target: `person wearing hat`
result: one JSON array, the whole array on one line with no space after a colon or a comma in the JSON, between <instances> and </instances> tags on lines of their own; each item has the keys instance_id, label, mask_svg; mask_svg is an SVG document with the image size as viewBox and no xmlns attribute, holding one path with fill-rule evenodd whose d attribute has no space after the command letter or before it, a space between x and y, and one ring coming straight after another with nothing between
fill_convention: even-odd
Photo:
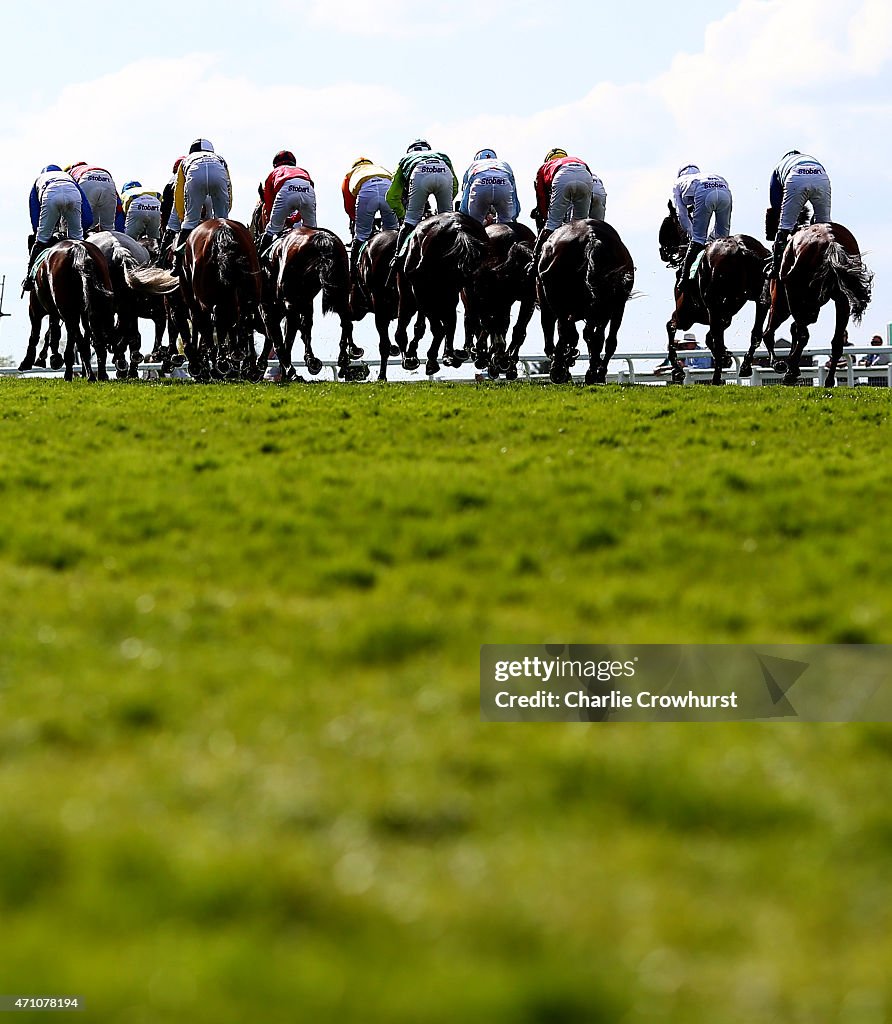
<instances>
[{"instance_id":1,"label":"person wearing hat","mask_svg":"<svg viewBox=\"0 0 892 1024\"><path fill-rule=\"evenodd\" d=\"M176 252L180 257L188 235L201 221L203 208L207 213L212 209L214 218L227 218L231 209L232 189L228 167L224 159L216 154L212 143L205 139L196 139L190 147L189 152L179 165L174 196L174 206L181 223L176 245Z\"/></svg>"},{"instance_id":2,"label":"person wearing hat","mask_svg":"<svg viewBox=\"0 0 892 1024\"><path fill-rule=\"evenodd\" d=\"M768 279L777 278L783 253L790 235L804 209L807 202L811 203L814 213L814 223L830 223L831 213L831 186L829 177L823 165L813 157L796 150L790 150L783 157L772 173L770 181L770 205L766 215L766 238L774 241L772 257L768 269Z\"/></svg>"},{"instance_id":3,"label":"person wearing hat","mask_svg":"<svg viewBox=\"0 0 892 1024\"><path fill-rule=\"evenodd\" d=\"M137 240L144 235L155 241L160 241L161 207L161 195L154 191L145 189L139 181L134 180L126 183L122 191L121 198L125 218L124 233Z\"/></svg>"},{"instance_id":4,"label":"person wearing hat","mask_svg":"<svg viewBox=\"0 0 892 1024\"><path fill-rule=\"evenodd\" d=\"M532 266L534 273L543 244L551 233L567 219L571 221L589 218L604 220L606 212L606 190L601 179L594 175L587 164L578 157L570 156L563 148L554 148L548 151L535 179L535 190L537 205L532 214L541 227L534 251Z\"/></svg>"},{"instance_id":5,"label":"person wearing hat","mask_svg":"<svg viewBox=\"0 0 892 1024\"><path fill-rule=\"evenodd\" d=\"M476 153L463 178L460 211L483 223L492 208L499 223L515 222L520 213L515 177L509 164L498 159L494 149L483 149Z\"/></svg>"},{"instance_id":6,"label":"person wearing hat","mask_svg":"<svg viewBox=\"0 0 892 1024\"><path fill-rule=\"evenodd\" d=\"M95 230L123 230L124 217L120 199L113 179L110 173L104 168L80 161L65 168L85 195L92 210Z\"/></svg>"},{"instance_id":7,"label":"person wearing hat","mask_svg":"<svg viewBox=\"0 0 892 1024\"><path fill-rule=\"evenodd\" d=\"M34 238L30 251L26 275L22 283L22 291L30 291L32 286L30 274L38 255L53 244L53 233L64 226L67 237L82 241L85 229L91 226L93 217L90 205L82 190L69 173L64 172L59 165L51 164L43 168L33 184L29 198L29 208Z\"/></svg>"},{"instance_id":8,"label":"person wearing hat","mask_svg":"<svg viewBox=\"0 0 892 1024\"><path fill-rule=\"evenodd\" d=\"M343 179L342 190L345 211L348 215L353 242L350 253L350 263L351 279L355 274L356 263L361 246L371 235L376 214L380 215L383 230L397 230L399 225L396 215L387 202L387 192L394 176L389 171L364 156L360 156L353 163Z\"/></svg>"},{"instance_id":9,"label":"person wearing hat","mask_svg":"<svg viewBox=\"0 0 892 1024\"><path fill-rule=\"evenodd\" d=\"M458 181L450 158L444 153L432 150L430 145L425 139L416 139L407 149L406 153L399 162L386 197L391 209L402 222L398 236L396 250L390 267L395 266L404 241L420 221L428 198L433 196L437 205L437 214L452 211L452 203L458 192Z\"/></svg>"},{"instance_id":10,"label":"person wearing hat","mask_svg":"<svg viewBox=\"0 0 892 1024\"><path fill-rule=\"evenodd\" d=\"M313 181L306 170L296 165L296 159L293 153L284 150L278 152L273 159L273 167L260 190L266 227L258 249L260 255L267 251L284 228L287 220L292 217L299 220L304 227L316 228L316 198Z\"/></svg>"},{"instance_id":11,"label":"person wearing hat","mask_svg":"<svg viewBox=\"0 0 892 1024\"><path fill-rule=\"evenodd\" d=\"M708 238L729 237L732 206L732 196L727 181L721 176L703 173L697 165L687 164L679 168L673 188L672 197L680 225L688 239L688 245L678 281L680 291L684 293L689 288L690 272L697 255L705 248ZM711 221L714 226L710 235L709 229Z\"/></svg>"}]
</instances>

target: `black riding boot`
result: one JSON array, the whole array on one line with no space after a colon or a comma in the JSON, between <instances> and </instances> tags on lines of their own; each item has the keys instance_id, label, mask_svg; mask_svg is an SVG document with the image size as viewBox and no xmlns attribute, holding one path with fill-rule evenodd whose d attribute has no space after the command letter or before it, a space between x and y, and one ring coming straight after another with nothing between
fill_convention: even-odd
<instances>
[{"instance_id":1,"label":"black riding boot","mask_svg":"<svg viewBox=\"0 0 892 1024\"><path fill-rule=\"evenodd\" d=\"M181 228L176 238L173 251L174 255L173 270L173 275L179 275L182 270L186 241L192 229Z\"/></svg>"},{"instance_id":2,"label":"black riding boot","mask_svg":"<svg viewBox=\"0 0 892 1024\"><path fill-rule=\"evenodd\" d=\"M778 278L783 254L790 236L790 231L779 229L776 234L773 249L770 270L768 276L770 278Z\"/></svg>"},{"instance_id":3,"label":"black riding boot","mask_svg":"<svg viewBox=\"0 0 892 1024\"><path fill-rule=\"evenodd\" d=\"M52 241L46 242L35 240L30 251L28 263L25 277L22 283L22 288L23 292L32 290L33 284L31 276L31 272L37 257L40 253L49 248L53 243Z\"/></svg>"},{"instance_id":4,"label":"black riding boot","mask_svg":"<svg viewBox=\"0 0 892 1024\"><path fill-rule=\"evenodd\" d=\"M349 273L351 282L355 282L359 255L363 243L354 237L350 249L350 254Z\"/></svg>"},{"instance_id":5,"label":"black riding boot","mask_svg":"<svg viewBox=\"0 0 892 1024\"><path fill-rule=\"evenodd\" d=\"M268 252L276 240L276 236L268 232L264 232L258 245L258 258L262 259L264 255Z\"/></svg>"},{"instance_id":6,"label":"black riding boot","mask_svg":"<svg viewBox=\"0 0 892 1024\"><path fill-rule=\"evenodd\" d=\"M540 231L535 243L532 259L529 268L528 275L531 279L535 279L538 269L538 263L544 243L553 232L553 229L542 228Z\"/></svg>"},{"instance_id":7,"label":"black riding boot","mask_svg":"<svg viewBox=\"0 0 892 1024\"><path fill-rule=\"evenodd\" d=\"M690 277L692 266L697 256L706 247L702 244L691 241L688 245L681 271L679 282L679 290L681 294L689 294L691 282Z\"/></svg>"},{"instance_id":8,"label":"black riding boot","mask_svg":"<svg viewBox=\"0 0 892 1024\"><path fill-rule=\"evenodd\" d=\"M407 225L404 221L400 227L397 236L395 250L390 265L386 284L389 286L394 276L401 249L406 239L411 233L415 225Z\"/></svg>"}]
</instances>

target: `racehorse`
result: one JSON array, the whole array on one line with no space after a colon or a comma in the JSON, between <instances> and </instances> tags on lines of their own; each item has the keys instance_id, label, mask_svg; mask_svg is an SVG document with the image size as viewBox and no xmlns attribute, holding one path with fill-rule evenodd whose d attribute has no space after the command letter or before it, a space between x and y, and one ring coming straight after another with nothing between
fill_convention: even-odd
<instances>
[{"instance_id":1,"label":"racehorse","mask_svg":"<svg viewBox=\"0 0 892 1024\"><path fill-rule=\"evenodd\" d=\"M575 321L584 320L583 336L589 349L589 366L584 379L587 384L605 383L609 360L616 350L618 332L634 283L634 264L617 231L608 222L584 218L557 228L544 243L538 263L538 293L546 352L551 358L550 376L553 383L568 383L571 378L570 369L576 360L578 336ZM555 323L558 327L558 345L554 344Z\"/></svg>"},{"instance_id":2,"label":"racehorse","mask_svg":"<svg viewBox=\"0 0 892 1024\"><path fill-rule=\"evenodd\" d=\"M349 269L346 248L338 236L325 228L292 228L274 243L263 259L263 317L268 337L261 365L268 359L270 348L273 344L282 369L282 381L294 379L296 375L292 364L292 348L298 329L303 342L306 368L311 375L318 375L323 365L312 350L313 305L315 297L322 291L322 313L336 312L341 328L338 361L338 376L347 380L362 380L370 374L367 365L351 366L351 361L362 358L363 351L354 345L349 299ZM280 326L285 320L285 337Z\"/></svg>"},{"instance_id":3,"label":"racehorse","mask_svg":"<svg viewBox=\"0 0 892 1024\"><path fill-rule=\"evenodd\" d=\"M785 369L784 384L795 384L800 376L800 359L809 338L809 325L817 321L821 308L831 300L835 306L835 328L831 343L831 356L825 386L833 386L836 381L836 369L843 352L845 331L850 317L859 324L870 301L873 275L862 261L858 243L850 231L840 223L810 225L792 234L783 254L779 277L771 282L772 303L765 332L766 344L772 344L776 330L788 317L793 316L791 353L775 367L779 370Z\"/></svg>"},{"instance_id":4,"label":"racehorse","mask_svg":"<svg viewBox=\"0 0 892 1024\"><path fill-rule=\"evenodd\" d=\"M261 273L255 246L245 225L235 220L217 218L201 222L188 236L179 277L183 296L188 307L198 340L193 337L185 349L192 376L205 381L210 377L259 379L253 331L259 316L261 296Z\"/></svg>"},{"instance_id":5,"label":"racehorse","mask_svg":"<svg viewBox=\"0 0 892 1024\"><path fill-rule=\"evenodd\" d=\"M488 237L480 222L459 212L448 212L422 220L410 236L405 257L396 275L399 300L398 323L394 337L403 353L403 365L406 369L417 367L417 337L408 343L407 326L416 309L429 322L433 337L427 355L425 372L430 377L440 369L438 358L441 341L445 341L443 361L446 365L460 366L466 354L453 349L456 324L456 311L460 292L469 286L478 270L487 250Z\"/></svg>"},{"instance_id":6,"label":"racehorse","mask_svg":"<svg viewBox=\"0 0 892 1024\"><path fill-rule=\"evenodd\" d=\"M379 350L380 364L378 380L386 380L388 357L403 354L398 346L391 344L389 338L389 323L397 318L399 301L396 283L390 274L390 265L395 249L398 232L393 230L385 230L374 233L363 246L357 261L357 275L356 286L351 294L351 309L354 320L359 322L369 311L373 313L379 340ZM425 319L419 315L416 321L413 334L413 342L416 348L424 332ZM402 366L408 370L417 369L418 358L407 360L404 355ZM407 309L411 305L412 297L407 293L406 299Z\"/></svg>"},{"instance_id":7,"label":"racehorse","mask_svg":"<svg viewBox=\"0 0 892 1024\"><path fill-rule=\"evenodd\" d=\"M741 364L739 376L752 376L752 358L762 339L762 331L768 307L763 301L764 265L770 253L757 239L748 235L735 235L714 240L707 245L697 265L694 278L685 291L681 290L681 280L675 284L675 308L666 326L668 337L668 358L673 367L671 378L676 384L684 381L684 366L678 359L675 338L677 330L687 331L695 322L707 325L706 343L713 355L713 384L723 384L722 369L731 365L731 358L725 348L724 333L745 303L751 300L756 303L755 318L750 337L750 347ZM680 267L683 262L688 240L678 220L674 205L669 202L669 213L661 225L659 236L661 258L670 266ZM774 358L773 343L768 352Z\"/></svg>"},{"instance_id":8,"label":"racehorse","mask_svg":"<svg viewBox=\"0 0 892 1024\"><path fill-rule=\"evenodd\" d=\"M66 381L72 380L75 347L80 357L86 378L94 382L97 376L91 366L90 343L96 348L98 379L108 380L106 368L107 350L113 335L113 292L107 264L102 252L89 241L64 240L54 245L38 268L28 304L31 329L26 354L18 369L23 371L33 368L43 318L48 316L50 321L50 341L54 354L51 364L54 369L60 369L64 361ZM66 328L66 346L63 360L58 353L62 323Z\"/></svg>"},{"instance_id":9,"label":"racehorse","mask_svg":"<svg viewBox=\"0 0 892 1024\"><path fill-rule=\"evenodd\" d=\"M528 273L536 238L530 227L516 223L489 224L485 229L488 239L488 248L483 262L466 295L470 300L465 313L466 348L474 354L476 369L487 369L490 377L496 379L502 371L509 380L517 379L517 358L534 311L536 298L535 283ZM518 317L513 330L510 348L507 341L511 308L514 302L520 302Z\"/></svg>"},{"instance_id":10,"label":"racehorse","mask_svg":"<svg viewBox=\"0 0 892 1024\"><path fill-rule=\"evenodd\" d=\"M169 373L175 352L166 351L161 347L166 323L164 297L179 289L179 281L175 276L158 267L150 266L150 253L145 247L126 234L114 231L103 231L90 234L90 241L102 251L107 261L115 298L117 317L114 357L119 377L138 378L138 366L142 359L138 322L141 316L152 320L155 327L155 342L153 357L162 359L162 373ZM126 357L128 347L130 356L129 367Z\"/></svg>"}]
</instances>

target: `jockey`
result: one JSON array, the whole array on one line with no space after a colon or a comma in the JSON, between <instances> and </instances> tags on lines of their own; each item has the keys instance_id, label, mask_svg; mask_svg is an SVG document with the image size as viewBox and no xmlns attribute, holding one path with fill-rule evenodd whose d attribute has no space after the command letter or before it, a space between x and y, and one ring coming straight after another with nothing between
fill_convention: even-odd
<instances>
[{"instance_id":1,"label":"jockey","mask_svg":"<svg viewBox=\"0 0 892 1024\"><path fill-rule=\"evenodd\" d=\"M473 161L464 174L460 211L483 223L492 206L500 223L515 222L520 213L520 207L514 175L510 165L497 159L495 151L486 148L475 153Z\"/></svg>"},{"instance_id":2,"label":"jockey","mask_svg":"<svg viewBox=\"0 0 892 1024\"><path fill-rule=\"evenodd\" d=\"M438 215L452 210L452 202L458 192L458 181L451 161L446 154L432 150L427 140L417 139L408 148L405 156L401 158L386 197L391 209L402 222L391 267L395 266L399 252L405 240L420 221L428 198L432 195L436 198Z\"/></svg>"},{"instance_id":3,"label":"jockey","mask_svg":"<svg viewBox=\"0 0 892 1024\"><path fill-rule=\"evenodd\" d=\"M188 235L200 223L203 207L212 208L214 218L225 218L229 215L232 199L232 188L227 163L215 153L213 145L207 139L196 139L190 147L189 153L181 162L177 171L174 199L175 208L181 224L176 244L176 252L181 255Z\"/></svg>"},{"instance_id":4,"label":"jockey","mask_svg":"<svg viewBox=\"0 0 892 1024\"><path fill-rule=\"evenodd\" d=\"M683 292L687 289L692 265L698 253L704 249L708 239L727 237L730 233L730 222L732 206L732 196L727 182L723 177L703 173L697 165L689 164L679 168L672 195L679 222L689 241L679 279L679 288ZM714 216L714 227L712 233L708 235L710 221Z\"/></svg>"},{"instance_id":5,"label":"jockey","mask_svg":"<svg viewBox=\"0 0 892 1024\"><path fill-rule=\"evenodd\" d=\"M388 170L372 162L369 158L361 156L354 161L341 183L345 211L349 218L353 241L350 254L351 278L354 274L360 248L372 233L375 214L380 214L383 230L397 230L399 225L396 215L387 202L387 192L394 176Z\"/></svg>"},{"instance_id":6,"label":"jockey","mask_svg":"<svg viewBox=\"0 0 892 1024\"><path fill-rule=\"evenodd\" d=\"M112 177L106 169L80 161L65 168L80 187L90 204L97 230L123 230L124 222L123 211L116 187Z\"/></svg>"},{"instance_id":7,"label":"jockey","mask_svg":"<svg viewBox=\"0 0 892 1024\"><path fill-rule=\"evenodd\" d=\"M33 185L29 199L30 216L35 239L31 248L25 279L22 284L23 290L31 290L32 284L30 274L37 256L53 244L52 235L64 223L67 230L67 237L82 241L84 228L93 224L93 215L87 198L71 176L54 163L43 168Z\"/></svg>"},{"instance_id":8,"label":"jockey","mask_svg":"<svg viewBox=\"0 0 892 1024\"><path fill-rule=\"evenodd\" d=\"M297 166L294 154L284 150L277 153L273 159L273 168L260 189L263 207L265 230L259 246L259 255L263 255L282 231L288 218L296 214L304 227L316 228L316 198L313 181L307 171Z\"/></svg>"},{"instance_id":9,"label":"jockey","mask_svg":"<svg viewBox=\"0 0 892 1024\"><path fill-rule=\"evenodd\" d=\"M144 234L155 241L160 241L161 201L161 194L144 188L138 180L126 183L122 191L122 203L125 216L125 233L137 240Z\"/></svg>"},{"instance_id":10,"label":"jockey","mask_svg":"<svg viewBox=\"0 0 892 1024\"><path fill-rule=\"evenodd\" d=\"M814 212L814 223L830 223L831 211L831 184L825 168L814 158L797 150L792 150L786 153L772 173L770 184L770 207L766 233L768 240L775 240L768 278L777 277L784 249L791 233L807 202L811 202ZM777 224L776 232L771 230L771 221Z\"/></svg>"},{"instance_id":11,"label":"jockey","mask_svg":"<svg viewBox=\"0 0 892 1024\"><path fill-rule=\"evenodd\" d=\"M542 226L536 242L532 265L535 269L544 242L556 228L562 224L568 215L571 221L589 218L604 220L606 209L606 190L601 179L592 174L587 164L579 158L569 156L563 148L553 148L547 153L535 179L535 189L537 205L534 215Z\"/></svg>"}]
</instances>

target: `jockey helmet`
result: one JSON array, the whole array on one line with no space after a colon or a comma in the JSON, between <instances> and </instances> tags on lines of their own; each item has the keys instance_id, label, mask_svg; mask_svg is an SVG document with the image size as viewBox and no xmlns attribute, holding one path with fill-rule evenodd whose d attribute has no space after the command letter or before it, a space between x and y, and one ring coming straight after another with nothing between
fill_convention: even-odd
<instances>
[{"instance_id":1,"label":"jockey helmet","mask_svg":"<svg viewBox=\"0 0 892 1024\"><path fill-rule=\"evenodd\" d=\"M683 165L678 168L677 177L681 177L688 174L700 173L700 169L697 165L691 164Z\"/></svg>"},{"instance_id":2,"label":"jockey helmet","mask_svg":"<svg viewBox=\"0 0 892 1024\"><path fill-rule=\"evenodd\" d=\"M142 188L141 182L134 180L126 183L123 187L122 191L126 191L132 188Z\"/></svg>"},{"instance_id":3,"label":"jockey helmet","mask_svg":"<svg viewBox=\"0 0 892 1024\"><path fill-rule=\"evenodd\" d=\"M42 169L40 173L42 174L55 171L58 172L62 170L62 168L55 164L51 164L46 166Z\"/></svg>"},{"instance_id":4,"label":"jockey helmet","mask_svg":"<svg viewBox=\"0 0 892 1024\"><path fill-rule=\"evenodd\" d=\"M475 154L474 161L485 159L497 159L497 155L495 151L491 149L482 149Z\"/></svg>"},{"instance_id":5,"label":"jockey helmet","mask_svg":"<svg viewBox=\"0 0 892 1024\"><path fill-rule=\"evenodd\" d=\"M198 138L190 145L189 153L202 152L214 152L214 148L211 142L206 139Z\"/></svg>"},{"instance_id":6,"label":"jockey helmet","mask_svg":"<svg viewBox=\"0 0 892 1024\"><path fill-rule=\"evenodd\" d=\"M295 167L296 165L296 159L293 153L286 150L282 150L275 155L272 163L274 168L284 165Z\"/></svg>"},{"instance_id":7,"label":"jockey helmet","mask_svg":"<svg viewBox=\"0 0 892 1024\"><path fill-rule=\"evenodd\" d=\"M419 138L412 142L407 149L406 153L417 151L421 151L430 150L431 148L430 144L425 140Z\"/></svg>"},{"instance_id":8,"label":"jockey helmet","mask_svg":"<svg viewBox=\"0 0 892 1024\"><path fill-rule=\"evenodd\" d=\"M547 152L544 160L545 164L554 159L562 157L567 157L568 155L566 150L562 148L553 148Z\"/></svg>"},{"instance_id":9,"label":"jockey helmet","mask_svg":"<svg viewBox=\"0 0 892 1024\"><path fill-rule=\"evenodd\" d=\"M369 163L373 163L370 159L364 156L360 156L355 160L351 166L351 170L357 167L362 164Z\"/></svg>"},{"instance_id":10,"label":"jockey helmet","mask_svg":"<svg viewBox=\"0 0 892 1024\"><path fill-rule=\"evenodd\" d=\"M65 172L70 173L73 168L81 166L86 166L86 161L78 161L65 166L64 169Z\"/></svg>"},{"instance_id":11,"label":"jockey helmet","mask_svg":"<svg viewBox=\"0 0 892 1024\"><path fill-rule=\"evenodd\" d=\"M783 159L785 159L790 156L797 155L801 155L801 150L793 149L785 153Z\"/></svg>"},{"instance_id":12,"label":"jockey helmet","mask_svg":"<svg viewBox=\"0 0 892 1024\"><path fill-rule=\"evenodd\" d=\"M186 157L182 156L176 159L173 166L173 174L177 173L182 162Z\"/></svg>"}]
</instances>

